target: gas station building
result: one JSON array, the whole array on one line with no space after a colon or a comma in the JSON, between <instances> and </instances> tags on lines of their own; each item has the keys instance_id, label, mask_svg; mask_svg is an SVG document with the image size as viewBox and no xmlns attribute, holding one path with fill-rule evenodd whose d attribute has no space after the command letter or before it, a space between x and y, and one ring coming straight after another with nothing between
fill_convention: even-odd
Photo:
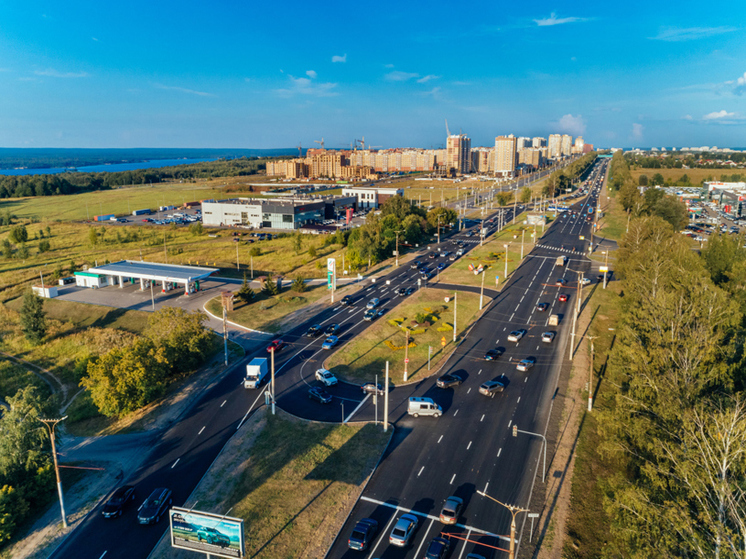
<instances>
[{"instance_id":1,"label":"gas station building","mask_svg":"<svg viewBox=\"0 0 746 559\"><path fill-rule=\"evenodd\" d=\"M127 284L135 284L139 281L141 292L153 286L165 293L177 289L183 289L185 296L200 290L200 282L219 271L215 268L210 268L124 260L118 262L97 266L81 272L75 272L76 285L80 287L98 288L117 285L122 288Z\"/></svg>"}]
</instances>

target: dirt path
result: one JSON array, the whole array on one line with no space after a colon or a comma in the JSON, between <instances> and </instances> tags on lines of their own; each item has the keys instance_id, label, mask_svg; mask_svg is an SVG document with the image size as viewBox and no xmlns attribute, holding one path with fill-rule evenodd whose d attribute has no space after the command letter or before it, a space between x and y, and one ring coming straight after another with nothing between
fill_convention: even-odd
<instances>
[{"instance_id":1,"label":"dirt path","mask_svg":"<svg viewBox=\"0 0 746 559\"><path fill-rule=\"evenodd\" d=\"M38 377L48 385L53 394L60 393L62 394L62 405L66 404L68 397L68 386L63 383L59 378L50 371L36 365L23 359L16 357L5 352L0 351L0 354L9 359L29 368L31 372Z\"/></svg>"}]
</instances>

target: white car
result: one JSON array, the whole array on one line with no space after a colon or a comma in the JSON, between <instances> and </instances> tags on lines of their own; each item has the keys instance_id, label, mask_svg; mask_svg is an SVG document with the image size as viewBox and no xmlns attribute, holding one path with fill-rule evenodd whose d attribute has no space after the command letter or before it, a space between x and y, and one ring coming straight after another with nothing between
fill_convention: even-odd
<instances>
[{"instance_id":1,"label":"white car","mask_svg":"<svg viewBox=\"0 0 746 559\"><path fill-rule=\"evenodd\" d=\"M518 362L516 367L518 371L526 372L534 366L535 362L535 358L526 358Z\"/></svg>"},{"instance_id":2,"label":"white car","mask_svg":"<svg viewBox=\"0 0 746 559\"><path fill-rule=\"evenodd\" d=\"M525 334L527 333L525 329L521 329L514 331L510 332L510 333L507 338L509 342L517 342L524 337Z\"/></svg>"},{"instance_id":3,"label":"white car","mask_svg":"<svg viewBox=\"0 0 746 559\"><path fill-rule=\"evenodd\" d=\"M589 278L586 278L584 277L581 282L581 285L588 285L592 282L591 281Z\"/></svg>"},{"instance_id":4,"label":"white car","mask_svg":"<svg viewBox=\"0 0 746 559\"><path fill-rule=\"evenodd\" d=\"M555 337L555 333L553 332L543 332L541 338L543 343L551 343Z\"/></svg>"},{"instance_id":5,"label":"white car","mask_svg":"<svg viewBox=\"0 0 746 559\"><path fill-rule=\"evenodd\" d=\"M328 370L324 369L318 369L315 374L315 378L321 382L326 386L332 386L337 384L338 380L335 375Z\"/></svg>"},{"instance_id":6,"label":"white car","mask_svg":"<svg viewBox=\"0 0 746 559\"><path fill-rule=\"evenodd\" d=\"M374 298L367 303L366 308L370 310L375 308L379 305L379 301L380 302L378 298Z\"/></svg>"}]
</instances>

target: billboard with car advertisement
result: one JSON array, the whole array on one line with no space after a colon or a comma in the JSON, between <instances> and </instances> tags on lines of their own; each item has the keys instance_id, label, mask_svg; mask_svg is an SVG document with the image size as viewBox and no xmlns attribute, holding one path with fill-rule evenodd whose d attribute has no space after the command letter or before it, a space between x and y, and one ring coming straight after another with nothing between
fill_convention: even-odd
<instances>
[{"instance_id":1,"label":"billboard with car advertisement","mask_svg":"<svg viewBox=\"0 0 746 559\"><path fill-rule=\"evenodd\" d=\"M205 553L218 557L243 559L244 555L243 519L220 516L203 512L174 507L169 511L170 533L172 547Z\"/></svg>"}]
</instances>

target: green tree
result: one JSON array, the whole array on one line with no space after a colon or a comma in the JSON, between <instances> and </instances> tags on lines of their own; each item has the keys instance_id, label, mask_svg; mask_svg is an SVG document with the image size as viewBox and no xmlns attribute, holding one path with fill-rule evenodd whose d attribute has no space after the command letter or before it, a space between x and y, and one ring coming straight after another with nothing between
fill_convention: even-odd
<instances>
[{"instance_id":1,"label":"green tree","mask_svg":"<svg viewBox=\"0 0 746 559\"><path fill-rule=\"evenodd\" d=\"M51 230L50 226L46 226L45 230L48 237L51 237Z\"/></svg>"},{"instance_id":2,"label":"green tree","mask_svg":"<svg viewBox=\"0 0 746 559\"><path fill-rule=\"evenodd\" d=\"M0 544L7 542L12 538L18 525L27 515L29 511L29 503L23 499L20 492L10 485L4 485L0 487Z\"/></svg>"},{"instance_id":3,"label":"green tree","mask_svg":"<svg viewBox=\"0 0 746 559\"><path fill-rule=\"evenodd\" d=\"M643 174L639 176L638 181L639 186L648 186L649 180L648 176Z\"/></svg>"},{"instance_id":4,"label":"green tree","mask_svg":"<svg viewBox=\"0 0 746 559\"><path fill-rule=\"evenodd\" d=\"M251 302L255 297L255 292L250 286L249 282L245 273L244 274L243 282L241 287L238 291L236 295L240 300L247 304Z\"/></svg>"},{"instance_id":5,"label":"green tree","mask_svg":"<svg viewBox=\"0 0 746 559\"><path fill-rule=\"evenodd\" d=\"M302 293L306 291L307 287L305 281L305 276L299 275L292 281L292 289L298 293Z\"/></svg>"},{"instance_id":6,"label":"green tree","mask_svg":"<svg viewBox=\"0 0 746 559\"><path fill-rule=\"evenodd\" d=\"M38 246L39 253L43 253L48 252L51 250L51 246L49 241L47 240L41 240Z\"/></svg>"},{"instance_id":7,"label":"green tree","mask_svg":"<svg viewBox=\"0 0 746 559\"><path fill-rule=\"evenodd\" d=\"M253 257L257 257L261 256L262 252L259 246L252 246L249 251L249 255Z\"/></svg>"},{"instance_id":8,"label":"green tree","mask_svg":"<svg viewBox=\"0 0 746 559\"><path fill-rule=\"evenodd\" d=\"M30 289L24 293L23 303L20 312L20 320L21 328L27 340L33 344L38 344L44 337L47 330L46 315L43 308L43 299L35 294Z\"/></svg>"},{"instance_id":9,"label":"green tree","mask_svg":"<svg viewBox=\"0 0 746 559\"><path fill-rule=\"evenodd\" d=\"M144 335L151 340L155 347L163 349L165 360L169 365L171 373L184 373L192 370L200 364L212 349L213 345L212 333L204 326L207 316L201 311L190 312L178 307L165 307L155 312L150 314Z\"/></svg>"},{"instance_id":10,"label":"green tree","mask_svg":"<svg viewBox=\"0 0 746 559\"><path fill-rule=\"evenodd\" d=\"M22 242L19 246L16 254L17 258L24 260L28 258L29 258L30 255L29 250L26 244Z\"/></svg>"},{"instance_id":11,"label":"green tree","mask_svg":"<svg viewBox=\"0 0 746 559\"><path fill-rule=\"evenodd\" d=\"M302 237L300 231L299 231L294 234L293 239L293 243L292 245L294 250L296 254L299 254L302 248Z\"/></svg>"},{"instance_id":12,"label":"green tree","mask_svg":"<svg viewBox=\"0 0 746 559\"><path fill-rule=\"evenodd\" d=\"M688 210L686 206L683 202L672 196L666 195L658 201L652 210L651 214L660 217L672 225L677 232L685 228L689 220L688 215Z\"/></svg>"},{"instance_id":13,"label":"green tree","mask_svg":"<svg viewBox=\"0 0 746 559\"><path fill-rule=\"evenodd\" d=\"M6 239L3 240L2 245L3 257L7 259L9 259L13 257L13 253L14 251L13 246L10 241L10 240L6 238Z\"/></svg>"},{"instance_id":14,"label":"green tree","mask_svg":"<svg viewBox=\"0 0 746 559\"><path fill-rule=\"evenodd\" d=\"M69 269L70 274L74 274L78 269L78 267L75 261L71 260L68 267Z\"/></svg>"},{"instance_id":15,"label":"green tree","mask_svg":"<svg viewBox=\"0 0 746 559\"><path fill-rule=\"evenodd\" d=\"M530 202L532 197L532 192L530 188L529 187L525 187L521 189L520 197L519 199L522 204L526 204Z\"/></svg>"},{"instance_id":16,"label":"green tree","mask_svg":"<svg viewBox=\"0 0 746 559\"><path fill-rule=\"evenodd\" d=\"M12 225L14 217L11 213L10 210L6 210L3 215L2 221L2 225L4 226L8 226Z\"/></svg>"},{"instance_id":17,"label":"green tree","mask_svg":"<svg viewBox=\"0 0 746 559\"><path fill-rule=\"evenodd\" d=\"M308 250L308 254L310 258L315 259L317 256L317 252L314 246L310 246Z\"/></svg>"},{"instance_id":18,"label":"green tree","mask_svg":"<svg viewBox=\"0 0 746 559\"><path fill-rule=\"evenodd\" d=\"M509 193L501 192L496 195L495 198L499 206L505 206L509 205L513 202L512 197Z\"/></svg>"},{"instance_id":19,"label":"green tree","mask_svg":"<svg viewBox=\"0 0 746 559\"><path fill-rule=\"evenodd\" d=\"M190 234L194 236L200 236L204 234L204 230L203 226L201 222L194 222L196 223L192 223L189 227Z\"/></svg>"},{"instance_id":20,"label":"green tree","mask_svg":"<svg viewBox=\"0 0 746 559\"><path fill-rule=\"evenodd\" d=\"M12 242L16 243L20 243L28 241L28 233L25 225L19 225L14 227L10 231L9 238Z\"/></svg>"},{"instance_id":21,"label":"green tree","mask_svg":"<svg viewBox=\"0 0 746 559\"><path fill-rule=\"evenodd\" d=\"M64 272L61 264L58 264L55 268L52 275L52 280L56 282L63 277Z\"/></svg>"},{"instance_id":22,"label":"green tree","mask_svg":"<svg viewBox=\"0 0 746 559\"><path fill-rule=\"evenodd\" d=\"M97 246L99 243L99 237L97 232L95 228L94 227L90 227L88 233L88 240L90 245L93 246Z\"/></svg>"},{"instance_id":23,"label":"green tree","mask_svg":"<svg viewBox=\"0 0 746 559\"><path fill-rule=\"evenodd\" d=\"M40 228L38 232L38 236L40 239L44 238L44 231L41 229Z\"/></svg>"},{"instance_id":24,"label":"green tree","mask_svg":"<svg viewBox=\"0 0 746 559\"><path fill-rule=\"evenodd\" d=\"M277 285L277 281L273 278L271 274L268 274L263 283L262 288L262 292L269 296L274 296L279 294L279 289Z\"/></svg>"},{"instance_id":25,"label":"green tree","mask_svg":"<svg viewBox=\"0 0 746 559\"><path fill-rule=\"evenodd\" d=\"M666 182L662 174L658 173L657 173L653 175L652 180L652 184L655 185L662 185Z\"/></svg>"}]
</instances>

